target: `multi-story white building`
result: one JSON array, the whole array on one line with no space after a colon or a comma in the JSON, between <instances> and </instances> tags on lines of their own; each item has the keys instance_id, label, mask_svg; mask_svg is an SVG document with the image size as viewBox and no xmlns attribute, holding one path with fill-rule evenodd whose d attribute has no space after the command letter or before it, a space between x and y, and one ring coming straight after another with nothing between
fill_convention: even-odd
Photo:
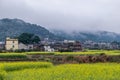
<instances>
[{"instance_id":1,"label":"multi-story white building","mask_svg":"<svg viewBox=\"0 0 120 80\"><path fill-rule=\"evenodd\" d=\"M8 50L18 50L18 39L14 39L6 38L5 45L5 49Z\"/></svg>"}]
</instances>

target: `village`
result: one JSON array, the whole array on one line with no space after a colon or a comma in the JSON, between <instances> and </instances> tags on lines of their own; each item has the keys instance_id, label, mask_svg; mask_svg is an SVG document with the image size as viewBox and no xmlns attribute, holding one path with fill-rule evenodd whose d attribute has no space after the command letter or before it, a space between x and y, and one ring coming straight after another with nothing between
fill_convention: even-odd
<instances>
[{"instance_id":1,"label":"village","mask_svg":"<svg viewBox=\"0 0 120 80\"><path fill-rule=\"evenodd\" d=\"M51 41L47 38L46 38L38 43L32 44L24 44L18 41L20 40L12 38L7 37L5 41L4 42L0 42L0 50L3 51L41 51L45 52L43 51L48 52L76 52L83 51L87 49L92 50L119 50L120 48L120 44L116 42L107 43L105 42L101 42L87 41L83 42L72 40L56 41Z\"/></svg>"},{"instance_id":2,"label":"village","mask_svg":"<svg viewBox=\"0 0 120 80\"><path fill-rule=\"evenodd\" d=\"M24 51L44 51L48 52L61 51L69 51L67 52L76 51L81 51L82 50L82 46L80 42L72 40L67 40L55 42L50 42L47 37L46 39L45 37L44 41L40 41L39 43L35 44L27 44L19 43L19 40L17 39L12 39L8 37L7 37L5 42L0 42L0 50L13 51L19 50Z\"/></svg>"}]
</instances>

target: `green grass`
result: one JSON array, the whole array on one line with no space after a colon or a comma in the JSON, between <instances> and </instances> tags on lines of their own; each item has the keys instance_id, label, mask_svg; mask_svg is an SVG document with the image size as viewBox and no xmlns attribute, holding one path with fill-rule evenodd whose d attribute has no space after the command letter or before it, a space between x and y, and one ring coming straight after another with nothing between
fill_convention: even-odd
<instances>
[{"instance_id":1,"label":"green grass","mask_svg":"<svg viewBox=\"0 0 120 80\"><path fill-rule=\"evenodd\" d=\"M3 62L5 63L0 63L0 80L5 80L5 79L9 72L17 71L27 69L36 69L40 68L38 69L44 68L48 68L53 67L52 63L44 62Z\"/></svg>"},{"instance_id":2,"label":"green grass","mask_svg":"<svg viewBox=\"0 0 120 80\"><path fill-rule=\"evenodd\" d=\"M54 66L50 63L46 62L10 62L6 63L7 62L3 63L0 63L0 80L120 80L119 78L120 74L120 64L116 63L103 63L87 64L66 64Z\"/></svg>"},{"instance_id":3,"label":"green grass","mask_svg":"<svg viewBox=\"0 0 120 80\"><path fill-rule=\"evenodd\" d=\"M85 50L87 51L75 52L46 52L34 51L30 52L16 53L0 53L0 58L5 57L16 57L14 56L18 57L22 56L21 57L23 56L24 57L29 54L29 55L32 54L30 55L35 54L37 55L38 54L53 55L64 55L68 54L72 55L77 54L78 55L79 54L84 55L95 54L99 54L104 53L108 55L120 55L120 50Z\"/></svg>"},{"instance_id":4,"label":"green grass","mask_svg":"<svg viewBox=\"0 0 120 80\"><path fill-rule=\"evenodd\" d=\"M0 63L0 80L120 80L119 78L120 74L120 64L114 63L105 63L87 64L70 64L54 66L53 67L52 63L44 62L3 62L5 63ZM99 54L104 53L108 55L120 55L120 50L109 50L111 51L105 50L87 50L89 51L81 52L61 52L63 53L57 52L52 53L48 52L33 52L15 53L0 53L0 58L26 58L27 54L46 54L63 55L68 54L72 55L77 54Z\"/></svg>"},{"instance_id":5,"label":"green grass","mask_svg":"<svg viewBox=\"0 0 120 80\"><path fill-rule=\"evenodd\" d=\"M12 58L10 59L15 58L15 59L18 58L27 58L26 54L22 53L0 53L0 58Z\"/></svg>"},{"instance_id":6,"label":"green grass","mask_svg":"<svg viewBox=\"0 0 120 80\"><path fill-rule=\"evenodd\" d=\"M13 63L9 62L7 63L0 63L0 70L3 70L8 72L9 71L14 71L19 70L28 69L33 68L31 69L36 68L34 69L41 68L45 68L52 67L52 63L44 62L11 62Z\"/></svg>"},{"instance_id":7,"label":"green grass","mask_svg":"<svg viewBox=\"0 0 120 80\"><path fill-rule=\"evenodd\" d=\"M0 70L0 80L4 80L6 77L6 73L7 75L6 71L2 70Z\"/></svg>"},{"instance_id":8,"label":"green grass","mask_svg":"<svg viewBox=\"0 0 120 80\"><path fill-rule=\"evenodd\" d=\"M57 54L86 54L84 55L91 54L99 54L104 53L108 55L120 55L120 50L89 50L87 51L75 52L61 52L63 53L59 52L54 53Z\"/></svg>"},{"instance_id":9,"label":"green grass","mask_svg":"<svg viewBox=\"0 0 120 80\"><path fill-rule=\"evenodd\" d=\"M88 51L75 52L51 52L53 53L49 52L25 52L25 54L49 54L60 55L64 55L68 54L72 55L77 54L78 55L79 54L83 55L83 54L87 55L92 54L99 54L104 53L108 55L120 55L120 50L86 50Z\"/></svg>"},{"instance_id":10,"label":"green grass","mask_svg":"<svg viewBox=\"0 0 120 80\"><path fill-rule=\"evenodd\" d=\"M99 63L95 64L72 64L60 65L48 68L32 69L28 69L17 71L8 72L8 73L5 78L5 80L120 80L119 78L120 74L120 64L112 63Z\"/></svg>"}]
</instances>

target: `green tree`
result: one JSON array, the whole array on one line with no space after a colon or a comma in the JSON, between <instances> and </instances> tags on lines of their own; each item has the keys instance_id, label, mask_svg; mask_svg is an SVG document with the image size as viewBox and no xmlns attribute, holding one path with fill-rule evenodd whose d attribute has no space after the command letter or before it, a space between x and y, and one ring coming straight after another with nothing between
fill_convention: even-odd
<instances>
[{"instance_id":1,"label":"green tree","mask_svg":"<svg viewBox=\"0 0 120 80\"><path fill-rule=\"evenodd\" d=\"M39 43L40 39L39 37L33 34L29 33L21 33L23 34L19 35L18 40L19 38L19 42L21 42L25 44L28 44Z\"/></svg>"},{"instance_id":2,"label":"green tree","mask_svg":"<svg viewBox=\"0 0 120 80\"><path fill-rule=\"evenodd\" d=\"M38 36L34 36L32 42L35 43L39 43L40 39Z\"/></svg>"}]
</instances>

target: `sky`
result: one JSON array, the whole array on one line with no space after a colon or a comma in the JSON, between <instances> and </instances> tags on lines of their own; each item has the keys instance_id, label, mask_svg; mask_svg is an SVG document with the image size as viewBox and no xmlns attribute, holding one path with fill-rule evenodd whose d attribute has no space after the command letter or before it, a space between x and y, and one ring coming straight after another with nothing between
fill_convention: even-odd
<instances>
[{"instance_id":1,"label":"sky","mask_svg":"<svg viewBox=\"0 0 120 80\"><path fill-rule=\"evenodd\" d=\"M69 31L108 31L113 32L120 33L120 0L0 0L0 19L5 18L12 18L10 19L16 18L21 19L27 22L40 25L48 29L53 29Z\"/></svg>"}]
</instances>

